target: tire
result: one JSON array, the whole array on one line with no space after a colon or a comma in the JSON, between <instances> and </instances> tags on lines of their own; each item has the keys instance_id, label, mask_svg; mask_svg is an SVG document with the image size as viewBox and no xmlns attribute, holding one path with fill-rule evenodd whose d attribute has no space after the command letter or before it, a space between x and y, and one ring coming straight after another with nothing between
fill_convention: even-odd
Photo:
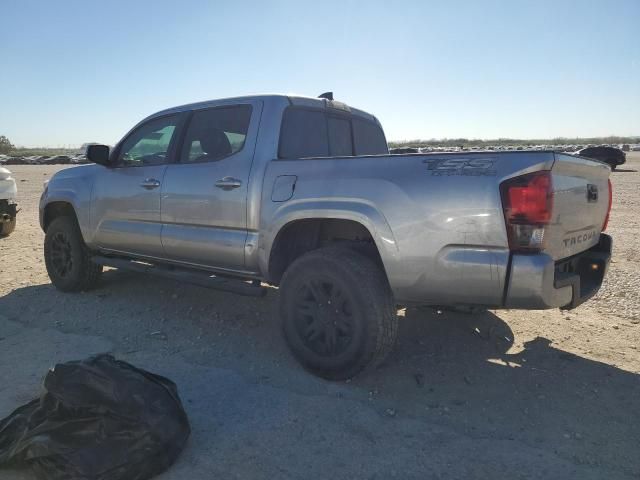
<instances>
[{"instance_id":1,"label":"tire","mask_svg":"<svg viewBox=\"0 0 640 480\"><path fill-rule=\"evenodd\" d=\"M94 287L98 281L102 270L102 265L95 264L91 260L90 254L82 238L80 230L75 219L66 215L53 220L46 230L44 245L44 254L46 267L50 280L56 288L64 292L75 292L88 290Z\"/></svg>"},{"instance_id":2,"label":"tire","mask_svg":"<svg viewBox=\"0 0 640 480\"><path fill-rule=\"evenodd\" d=\"M308 252L295 260L285 272L280 285L280 312L284 337L294 357L311 373L329 380L342 380L351 378L365 370L378 366L395 346L398 329L397 313L393 296L384 273L372 260L348 248L330 247Z\"/></svg>"},{"instance_id":3,"label":"tire","mask_svg":"<svg viewBox=\"0 0 640 480\"><path fill-rule=\"evenodd\" d=\"M14 217L10 222L2 223L0 225L0 237L4 237L9 235L10 234L15 230L16 224L16 218Z\"/></svg>"}]
</instances>

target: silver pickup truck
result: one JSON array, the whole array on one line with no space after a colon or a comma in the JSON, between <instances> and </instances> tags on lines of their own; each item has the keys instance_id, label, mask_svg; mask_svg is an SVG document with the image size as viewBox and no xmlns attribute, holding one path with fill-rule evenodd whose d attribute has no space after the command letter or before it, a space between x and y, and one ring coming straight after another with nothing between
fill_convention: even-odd
<instances>
[{"instance_id":1,"label":"silver pickup truck","mask_svg":"<svg viewBox=\"0 0 640 480\"><path fill-rule=\"evenodd\" d=\"M284 335L293 354L308 370L329 379L344 379L382 361L397 338L397 305L424 305L437 307L542 309L575 307L598 292L611 257L611 238L604 234L611 206L610 168L601 162L549 151L490 152L389 155L383 131L376 117L328 98L264 95L210 101L163 110L141 121L112 149L101 144L88 147L88 159L97 164L61 170L47 184L40 202L40 224L46 233L44 251L47 270L54 285L62 291L78 291L95 286L103 266L137 270L249 295L263 295L267 284L280 287L279 302Z\"/></svg>"}]
</instances>

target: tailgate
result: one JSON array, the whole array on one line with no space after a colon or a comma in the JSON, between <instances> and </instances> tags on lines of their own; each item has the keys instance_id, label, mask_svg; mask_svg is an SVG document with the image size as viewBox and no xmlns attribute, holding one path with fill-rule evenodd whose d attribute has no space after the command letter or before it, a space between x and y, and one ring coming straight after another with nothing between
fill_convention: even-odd
<instances>
[{"instance_id":1,"label":"tailgate","mask_svg":"<svg viewBox=\"0 0 640 480\"><path fill-rule=\"evenodd\" d=\"M555 161L552 168L553 202L553 212L552 219L545 233L545 251L558 261L586 250L598 244L601 231L609 207L609 179L610 169L607 165L587 158L555 153Z\"/></svg>"}]
</instances>

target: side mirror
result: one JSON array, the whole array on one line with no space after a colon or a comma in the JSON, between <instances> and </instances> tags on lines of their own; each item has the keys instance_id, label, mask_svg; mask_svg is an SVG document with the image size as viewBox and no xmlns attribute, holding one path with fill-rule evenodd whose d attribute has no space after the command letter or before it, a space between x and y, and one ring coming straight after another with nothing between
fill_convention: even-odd
<instances>
[{"instance_id":1,"label":"side mirror","mask_svg":"<svg viewBox=\"0 0 640 480\"><path fill-rule=\"evenodd\" d=\"M110 148L105 145L95 144L97 145L90 145L87 147L86 154L87 159L91 162L102 165L108 167L110 164L109 160L110 154Z\"/></svg>"}]
</instances>

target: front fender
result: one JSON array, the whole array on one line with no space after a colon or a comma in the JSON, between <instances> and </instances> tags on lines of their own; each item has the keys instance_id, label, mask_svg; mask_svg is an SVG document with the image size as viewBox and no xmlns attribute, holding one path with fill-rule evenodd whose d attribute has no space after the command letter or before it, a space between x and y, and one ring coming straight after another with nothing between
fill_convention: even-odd
<instances>
[{"instance_id":1,"label":"front fender","mask_svg":"<svg viewBox=\"0 0 640 480\"><path fill-rule=\"evenodd\" d=\"M67 191L56 192L55 194L51 194L46 191L41 195L39 210L39 215L40 225L43 231L45 231L44 217L47 207L55 203L64 203L68 204L72 207L80 225L88 221L81 221L82 213L82 209L80 206L81 202L75 192Z\"/></svg>"},{"instance_id":2,"label":"front fender","mask_svg":"<svg viewBox=\"0 0 640 480\"><path fill-rule=\"evenodd\" d=\"M47 206L57 202L62 202L71 205L75 213L84 241L89 245L92 238L92 233L90 217L91 194L93 186L93 179L84 177L66 177L58 178L56 174L51 180L45 189L41 197L39 207L39 215L40 225L44 232L44 216Z\"/></svg>"},{"instance_id":3,"label":"front fender","mask_svg":"<svg viewBox=\"0 0 640 480\"><path fill-rule=\"evenodd\" d=\"M270 257L273 246L279 232L288 224L295 221L309 219L338 219L354 221L364 226L370 233L378 249L385 268L396 260L399 252L396 240L384 215L371 204L365 201L350 199L304 199L297 201L292 201L280 205L268 218L263 221L261 230L264 234L260 236L258 258L260 270L264 275L268 274Z\"/></svg>"}]
</instances>

